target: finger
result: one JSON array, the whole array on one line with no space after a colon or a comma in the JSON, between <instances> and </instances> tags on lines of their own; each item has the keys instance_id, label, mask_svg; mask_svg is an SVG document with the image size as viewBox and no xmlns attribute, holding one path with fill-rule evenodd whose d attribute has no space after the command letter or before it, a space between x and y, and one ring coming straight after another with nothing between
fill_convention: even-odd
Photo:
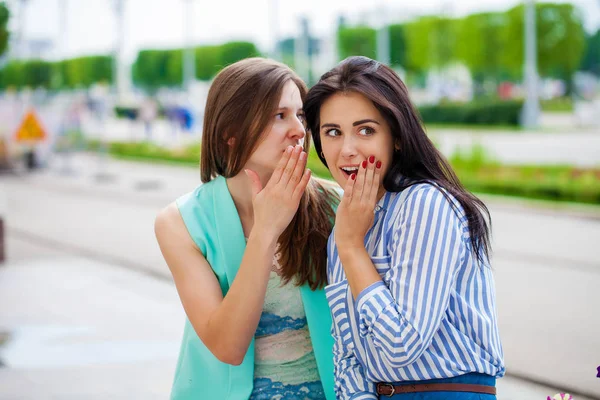
<instances>
[{"instance_id":1,"label":"finger","mask_svg":"<svg viewBox=\"0 0 600 400\"><path fill-rule=\"evenodd\" d=\"M279 182L287 164L292 154L294 147L292 146L288 146L285 151L282 155L275 170L272 175L270 180L268 184L275 184Z\"/></svg>"},{"instance_id":2,"label":"finger","mask_svg":"<svg viewBox=\"0 0 600 400\"><path fill-rule=\"evenodd\" d=\"M300 155L302 151L302 147L298 145L294 147L294 148L280 178L278 183L286 187L293 174Z\"/></svg>"},{"instance_id":3,"label":"finger","mask_svg":"<svg viewBox=\"0 0 600 400\"><path fill-rule=\"evenodd\" d=\"M286 187L293 191L297 185L303 177L306 170L307 156L306 152L301 151L297 162L294 170Z\"/></svg>"},{"instance_id":4,"label":"finger","mask_svg":"<svg viewBox=\"0 0 600 400\"><path fill-rule=\"evenodd\" d=\"M296 186L293 193L293 198L295 201L299 202L310 180L311 176L311 171L310 169L306 169L300 181Z\"/></svg>"},{"instance_id":5,"label":"finger","mask_svg":"<svg viewBox=\"0 0 600 400\"><path fill-rule=\"evenodd\" d=\"M353 197L355 201L360 201L363 195L364 188L365 184L365 180L366 170L368 162L366 160L361 163L357 172L356 178L356 182L354 184L354 192Z\"/></svg>"},{"instance_id":6,"label":"finger","mask_svg":"<svg viewBox=\"0 0 600 400\"><path fill-rule=\"evenodd\" d=\"M371 155L368 159L367 167L365 173L365 185L363 190L362 201L367 202L371 201L371 194L373 190L378 190L373 188L373 178L375 170L375 157Z\"/></svg>"},{"instance_id":7,"label":"finger","mask_svg":"<svg viewBox=\"0 0 600 400\"><path fill-rule=\"evenodd\" d=\"M371 200L373 204L376 204L378 200L378 194L381 181L382 177L382 165L381 161L377 161L375 164L375 169L373 179L373 189L371 193Z\"/></svg>"},{"instance_id":8,"label":"finger","mask_svg":"<svg viewBox=\"0 0 600 400\"><path fill-rule=\"evenodd\" d=\"M344 191L342 198L342 202L350 203L352 201L356 179L356 173L352 173L354 174L351 174L347 181L345 186Z\"/></svg>"},{"instance_id":9,"label":"finger","mask_svg":"<svg viewBox=\"0 0 600 400\"><path fill-rule=\"evenodd\" d=\"M262 190L262 184L258 175L256 172L249 169L244 170L249 179L250 179L252 188L252 198L254 201L254 199L258 193Z\"/></svg>"}]
</instances>

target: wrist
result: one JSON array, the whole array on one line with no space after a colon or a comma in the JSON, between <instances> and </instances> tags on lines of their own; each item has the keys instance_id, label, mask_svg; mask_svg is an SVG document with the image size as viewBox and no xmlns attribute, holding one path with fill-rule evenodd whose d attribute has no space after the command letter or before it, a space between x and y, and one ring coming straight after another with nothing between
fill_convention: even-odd
<instances>
[{"instance_id":1,"label":"wrist","mask_svg":"<svg viewBox=\"0 0 600 400\"><path fill-rule=\"evenodd\" d=\"M343 264L345 260L356 259L362 255L367 254L366 249L363 242L353 241L345 241L343 242L336 242L337 246L338 254Z\"/></svg>"},{"instance_id":2,"label":"wrist","mask_svg":"<svg viewBox=\"0 0 600 400\"><path fill-rule=\"evenodd\" d=\"M265 250L271 250L275 251L279 237L276 233L269 230L264 229L260 229L260 227L255 226L251 231L248 240L247 244L251 244Z\"/></svg>"}]
</instances>

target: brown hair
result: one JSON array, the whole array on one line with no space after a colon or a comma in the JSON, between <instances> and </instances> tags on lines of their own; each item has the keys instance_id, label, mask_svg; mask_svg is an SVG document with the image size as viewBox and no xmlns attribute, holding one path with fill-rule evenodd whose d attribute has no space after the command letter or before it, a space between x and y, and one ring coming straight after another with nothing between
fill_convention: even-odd
<instances>
[{"instance_id":1,"label":"brown hair","mask_svg":"<svg viewBox=\"0 0 600 400\"><path fill-rule=\"evenodd\" d=\"M224 68L215 78L209 90L205 110L201 150L201 180L205 183L210 181L218 175L228 178L237 175L242 169L270 126L277 109L284 85L291 80L295 83L304 99L308 90L303 81L287 66L278 62L261 58L248 58ZM332 228L335 215L332 207L337 199L337 193L327 189L315 179L311 179L300 202L298 211L278 240L283 282L287 283L295 277L295 284L299 286L308 283L313 290L326 285L327 241ZM306 135L304 147L308 153L310 145L310 135Z\"/></svg>"},{"instance_id":2,"label":"brown hair","mask_svg":"<svg viewBox=\"0 0 600 400\"><path fill-rule=\"evenodd\" d=\"M488 209L483 202L464 188L445 157L437 150L425 132L418 112L410 101L407 88L395 72L387 66L366 57L354 56L344 60L331 70L322 76L317 84L311 88L304 103L304 108L308 127L311 132L319 158L326 165L326 161L321 155L320 126L320 107L332 94L351 91L361 94L370 100L383 116L390 127L395 143L399 144L400 149L394 151L391 168L384 178L383 185L387 191L398 192L409 186L423 182L434 182L456 198L464 209L468 222L472 250L480 262L485 265L491 249L490 241L491 221ZM453 206L454 204L445 191L441 191Z\"/></svg>"}]
</instances>

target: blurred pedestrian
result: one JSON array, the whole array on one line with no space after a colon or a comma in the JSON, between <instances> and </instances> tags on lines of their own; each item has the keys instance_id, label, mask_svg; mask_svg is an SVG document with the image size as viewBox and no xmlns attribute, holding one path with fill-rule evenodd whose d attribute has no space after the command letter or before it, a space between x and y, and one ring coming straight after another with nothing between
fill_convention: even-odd
<instances>
[{"instance_id":1,"label":"blurred pedestrian","mask_svg":"<svg viewBox=\"0 0 600 400\"><path fill-rule=\"evenodd\" d=\"M326 242L331 229L338 197L335 191L312 178L306 164L310 140L306 139L302 101L307 89L299 77L283 64L259 58L251 58L232 64L218 74L209 92L205 112L201 152L201 177L203 184L162 210L156 219L155 232L162 252L172 274L187 317L182 345L171 395L171 399L240 399L303 398L333 400L333 379L331 318L323 288L326 282Z\"/></svg>"},{"instance_id":2,"label":"blurred pedestrian","mask_svg":"<svg viewBox=\"0 0 600 400\"><path fill-rule=\"evenodd\" d=\"M503 353L498 330L493 277L488 258L490 244L487 208L480 200L464 189L448 163L427 136L405 86L393 70L367 57L350 57L328 72L309 91L305 103L307 123L320 158L345 191L337 210L334 230L329 239L327 296L333 316L334 354L337 399L374 399L391 397L399 399L495 399L495 379L504 375Z\"/></svg>"},{"instance_id":3,"label":"blurred pedestrian","mask_svg":"<svg viewBox=\"0 0 600 400\"><path fill-rule=\"evenodd\" d=\"M155 101L151 97L147 97L140 106L139 117L143 123L145 132L146 140L151 141L152 139L152 129L155 118L156 119L158 112L158 107Z\"/></svg>"}]
</instances>

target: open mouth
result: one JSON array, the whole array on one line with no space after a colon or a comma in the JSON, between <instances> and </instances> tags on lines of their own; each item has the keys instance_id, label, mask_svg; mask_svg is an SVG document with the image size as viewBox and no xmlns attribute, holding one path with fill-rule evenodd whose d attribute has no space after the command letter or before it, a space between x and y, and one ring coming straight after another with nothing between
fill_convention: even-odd
<instances>
[{"instance_id":1,"label":"open mouth","mask_svg":"<svg viewBox=\"0 0 600 400\"><path fill-rule=\"evenodd\" d=\"M347 179L354 173L358 173L358 169L359 169L358 165L356 166L349 167L351 166L341 167L340 169L342 172L343 176Z\"/></svg>"}]
</instances>

